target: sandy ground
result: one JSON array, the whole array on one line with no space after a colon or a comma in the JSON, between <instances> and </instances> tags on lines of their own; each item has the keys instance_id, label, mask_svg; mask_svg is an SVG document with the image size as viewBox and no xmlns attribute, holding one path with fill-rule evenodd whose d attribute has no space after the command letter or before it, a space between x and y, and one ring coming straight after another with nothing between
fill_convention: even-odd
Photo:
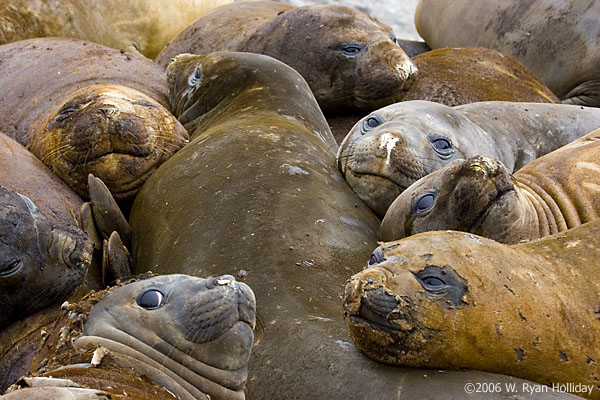
<instances>
[{"instance_id":1,"label":"sandy ground","mask_svg":"<svg viewBox=\"0 0 600 400\"><path fill-rule=\"evenodd\" d=\"M413 40L422 40L417 33L414 23L414 16L415 10L418 0L320 0L279 0L281 1L296 6L319 3L328 4L340 4L358 9L376 18L382 22L392 27L398 39Z\"/></svg>"}]
</instances>

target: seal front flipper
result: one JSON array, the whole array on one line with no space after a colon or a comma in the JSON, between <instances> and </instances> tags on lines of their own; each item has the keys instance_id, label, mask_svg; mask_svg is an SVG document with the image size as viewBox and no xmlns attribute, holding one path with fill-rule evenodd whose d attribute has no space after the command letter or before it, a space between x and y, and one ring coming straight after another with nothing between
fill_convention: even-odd
<instances>
[{"instance_id":1,"label":"seal front flipper","mask_svg":"<svg viewBox=\"0 0 600 400\"><path fill-rule=\"evenodd\" d=\"M112 232L116 231L119 235L124 245L128 247L131 241L131 230L127 221L107 187L100 179L89 173L88 178L89 196L94 224L101 237L105 239L109 238Z\"/></svg>"},{"instance_id":2,"label":"seal front flipper","mask_svg":"<svg viewBox=\"0 0 600 400\"><path fill-rule=\"evenodd\" d=\"M102 255L102 279L105 285L109 285L113 283L118 279L123 279L132 275L132 263L130 255L127 249L123 244L117 231L113 231L108 240L103 240Z\"/></svg>"}]
</instances>

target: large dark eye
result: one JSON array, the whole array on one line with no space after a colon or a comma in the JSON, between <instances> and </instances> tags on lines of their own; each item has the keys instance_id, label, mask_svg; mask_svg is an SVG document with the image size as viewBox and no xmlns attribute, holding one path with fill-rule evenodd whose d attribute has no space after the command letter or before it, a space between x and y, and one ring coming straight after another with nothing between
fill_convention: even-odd
<instances>
[{"instance_id":1,"label":"large dark eye","mask_svg":"<svg viewBox=\"0 0 600 400\"><path fill-rule=\"evenodd\" d=\"M21 268L23 264L21 260L14 260L16 261L0 266L0 276L3 277L8 277L17 273Z\"/></svg>"},{"instance_id":2,"label":"large dark eye","mask_svg":"<svg viewBox=\"0 0 600 400\"><path fill-rule=\"evenodd\" d=\"M384 261L384 255L382 250L381 247L379 247L375 249L371 255L369 260L367 266L369 266L380 263L380 262Z\"/></svg>"},{"instance_id":3,"label":"large dark eye","mask_svg":"<svg viewBox=\"0 0 600 400\"><path fill-rule=\"evenodd\" d=\"M345 44L340 48L340 52L344 55L348 57L355 57L359 55L363 50L364 52L365 47L364 45L357 43L347 43L349 44Z\"/></svg>"},{"instance_id":4,"label":"large dark eye","mask_svg":"<svg viewBox=\"0 0 600 400\"><path fill-rule=\"evenodd\" d=\"M361 132L363 135L365 134L372 129L384 123L385 122L383 118L378 115L374 114L372 114L363 120L360 127Z\"/></svg>"},{"instance_id":5,"label":"large dark eye","mask_svg":"<svg viewBox=\"0 0 600 400\"><path fill-rule=\"evenodd\" d=\"M163 293L156 289L151 289L144 292L138 297L137 301L138 305L148 310L156 309L163 305L165 298Z\"/></svg>"},{"instance_id":6,"label":"large dark eye","mask_svg":"<svg viewBox=\"0 0 600 400\"><path fill-rule=\"evenodd\" d=\"M447 138L442 136L432 135L429 138L429 139L432 146L435 151L442 156L447 157L454 153L454 148L451 141Z\"/></svg>"},{"instance_id":7,"label":"large dark eye","mask_svg":"<svg viewBox=\"0 0 600 400\"><path fill-rule=\"evenodd\" d=\"M200 66L198 66L194 71L191 76L190 75L189 82L190 86L195 86L199 84L201 82L202 78L202 70Z\"/></svg>"},{"instance_id":8,"label":"large dark eye","mask_svg":"<svg viewBox=\"0 0 600 400\"><path fill-rule=\"evenodd\" d=\"M419 214L424 212L428 210L434 205L436 196L434 193L427 193L419 198L416 202L415 205L415 213Z\"/></svg>"},{"instance_id":9,"label":"large dark eye","mask_svg":"<svg viewBox=\"0 0 600 400\"><path fill-rule=\"evenodd\" d=\"M423 283L434 288L440 287L445 285L445 282L441 279L436 277L430 276L428 277L422 278Z\"/></svg>"}]
</instances>

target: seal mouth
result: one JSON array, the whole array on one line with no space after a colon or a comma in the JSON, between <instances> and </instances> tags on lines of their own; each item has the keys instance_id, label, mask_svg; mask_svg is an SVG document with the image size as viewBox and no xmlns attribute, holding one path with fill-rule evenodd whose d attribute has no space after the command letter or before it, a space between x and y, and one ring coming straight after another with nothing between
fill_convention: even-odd
<instances>
[{"instance_id":1,"label":"seal mouth","mask_svg":"<svg viewBox=\"0 0 600 400\"><path fill-rule=\"evenodd\" d=\"M365 290L361 299L357 314L350 315L350 319L354 324L367 323L371 329L388 333L409 333L414 330L414 327L409 314L405 310L410 303L406 299L401 303L396 296L388 294L382 286L378 288Z\"/></svg>"},{"instance_id":2,"label":"seal mouth","mask_svg":"<svg viewBox=\"0 0 600 400\"><path fill-rule=\"evenodd\" d=\"M507 197L515 193L515 189L513 184L510 182L507 184L497 185L498 193L496 197L489 202L483 210L478 218L476 219L474 224L470 227L469 232L477 232L483 225L486 221L488 217L495 209L503 206L506 202Z\"/></svg>"},{"instance_id":3,"label":"seal mouth","mask_svg":"<svg viewBox=\"0 0 600 400\"><path fill-rule=\"evenodd\" d=\"M55 229L51 233L51 241L48 248L55 250L58 259L67 266L72 269L87 269L91 262L92 252L92 245L91 241L81 238L74 237L67 232Z\"/></svg>"}]
</instances>

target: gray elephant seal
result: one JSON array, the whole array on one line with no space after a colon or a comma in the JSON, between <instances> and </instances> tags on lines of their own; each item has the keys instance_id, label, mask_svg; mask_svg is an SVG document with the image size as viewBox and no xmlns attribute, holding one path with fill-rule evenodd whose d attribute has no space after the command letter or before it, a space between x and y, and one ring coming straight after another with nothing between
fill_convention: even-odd
<instances>
[{"instance_id":1,"label":"gray elephant seal","mask_svg":"<svg viewBox=\"0 0 600 400\"><path fill-rule=\"evenodd\" d=\"M450 229L470 232L505 243L512 244L541 237L569 229L600 217L600 186L596 183L600 180L598 160L600 156L600 131L596 130L571 143L529 163L511 176L508 170L501 162L481 156L464 160L457 160L417 181L401 194L391 205L382 221L381 238L386 241L396 240L419 232Z\"/></svg>"},{"instance_id":2,"label":"gray elephant seal","mask_svg":"<svg viewBox=\"0 0 600 400\"><path fill-rule=\"evenodd\" d=\"M600 302L600 281L591 278L600 274L600 220L596 219L567 231L523 244L510 246L471 234L453 231L426 232L393 242L384 242L372 255L369 267L352 277L346 285L344 304L350 331L357 346L369 357L388 364L421 368L466 368L505 373L547 385L559 382L572 382L581 385L576 394L593 399L600 399L599 368L600 350L593 344L600 333L598 306Z\"/></svg>"},{"instance_id":3,"label":"gray elephant seal","mask_svg":"<svg viewBox=\"0 0 600 400\"><path fill-rule=\"evenodd\" d=\"M45 386L54 386L56 381L70 382L74 388L82 387L99 390L120 398L171 399L245 399L244 388L247 376L247 365L253 344L256 313L255 297L251 289L228 275L205 279L181 275L165 275L136 281L101 292L93 292L77 304L67 305L68 311L44 338L44 343L31 369L30 377L15 386L27 386L29 382L45 382Z\"/></svg>"},{"instance_id":4,"label":"gray elephant seal","mask_svg":"<svg viewBox=\"0 0 600 400\"><path fill-rule=\"evenodd\" d=\"M227 3L232 0L179 0L166 6L161 0L106 0L99 2L91 2L84 0L12 0L0 9L0 44L38 37L67 37L87 40L117 49L141 54L150 58L155 58L165 44L196 19L213 8Z\"/></svg>"},{"instance_id":5,"label":"gray elephant seal","mask_svg":"<svg viewBox=\"0 0 600 400\"><path fill-rule=\"evenodd\" d=\"M453 107L426 101L408 101L387 106L366 116L355 125L341 144L338 151L338 167L353 190L377 215L383 217L389 206L400 193L417 180L455 160L481 155L499 160L512 172L540 156L556 149L600 127L600 113L597 109L571 105L509 102L482 102Z\"/></svg>"},{"instance_id":6,"label":"gray elephant seal","mask_svg":"<svg viewBox=\"0 0 600 400\"><path fill-rule=\"evenodd\" d=\"M66 298L84 280L92 255L92 244L85 233L72 225L61 225L38 209L34 202L26 196L0 186L0 326L5 326L18 319Z\"/></svg>"},{"instance_id":7,"label":"gray elephant seal","mask_svg":"<svg viewBox=\"0 0 600 400\"><path fill-rule=\"evenodd\" d=\"M285 4L266 1L249 1L234 3L215 9L193 23L167 45L156 60L164 68L175 55L183 53L204 54L219 50L250 52L269 55L289 65L298 71L308 83L324 112L328 113L356 109L369 111L397 101L403 91L408 90L417 77L417 70L408 56L393 40L391 29L357 10L337 5L312 5L295 8Z\"/></svg>"},{"instance_id":8,"label":"gray elephant seal","mask_svg":"<svg viewBox=\"0 0 600 400\"><path fill-rule=\"evenodd\" d=\"M600 55L597 50L598 32L600 25L600 3L593 0L534 0L525 2L518 0L503 1L487 0L475 2L468 0L421 0L416 8L415 23L419 34L431 48L459 46L475 46L491 48L514 57L536 75L560 98L566 103L600 107Z\"/></svg>"}]
</instances>

